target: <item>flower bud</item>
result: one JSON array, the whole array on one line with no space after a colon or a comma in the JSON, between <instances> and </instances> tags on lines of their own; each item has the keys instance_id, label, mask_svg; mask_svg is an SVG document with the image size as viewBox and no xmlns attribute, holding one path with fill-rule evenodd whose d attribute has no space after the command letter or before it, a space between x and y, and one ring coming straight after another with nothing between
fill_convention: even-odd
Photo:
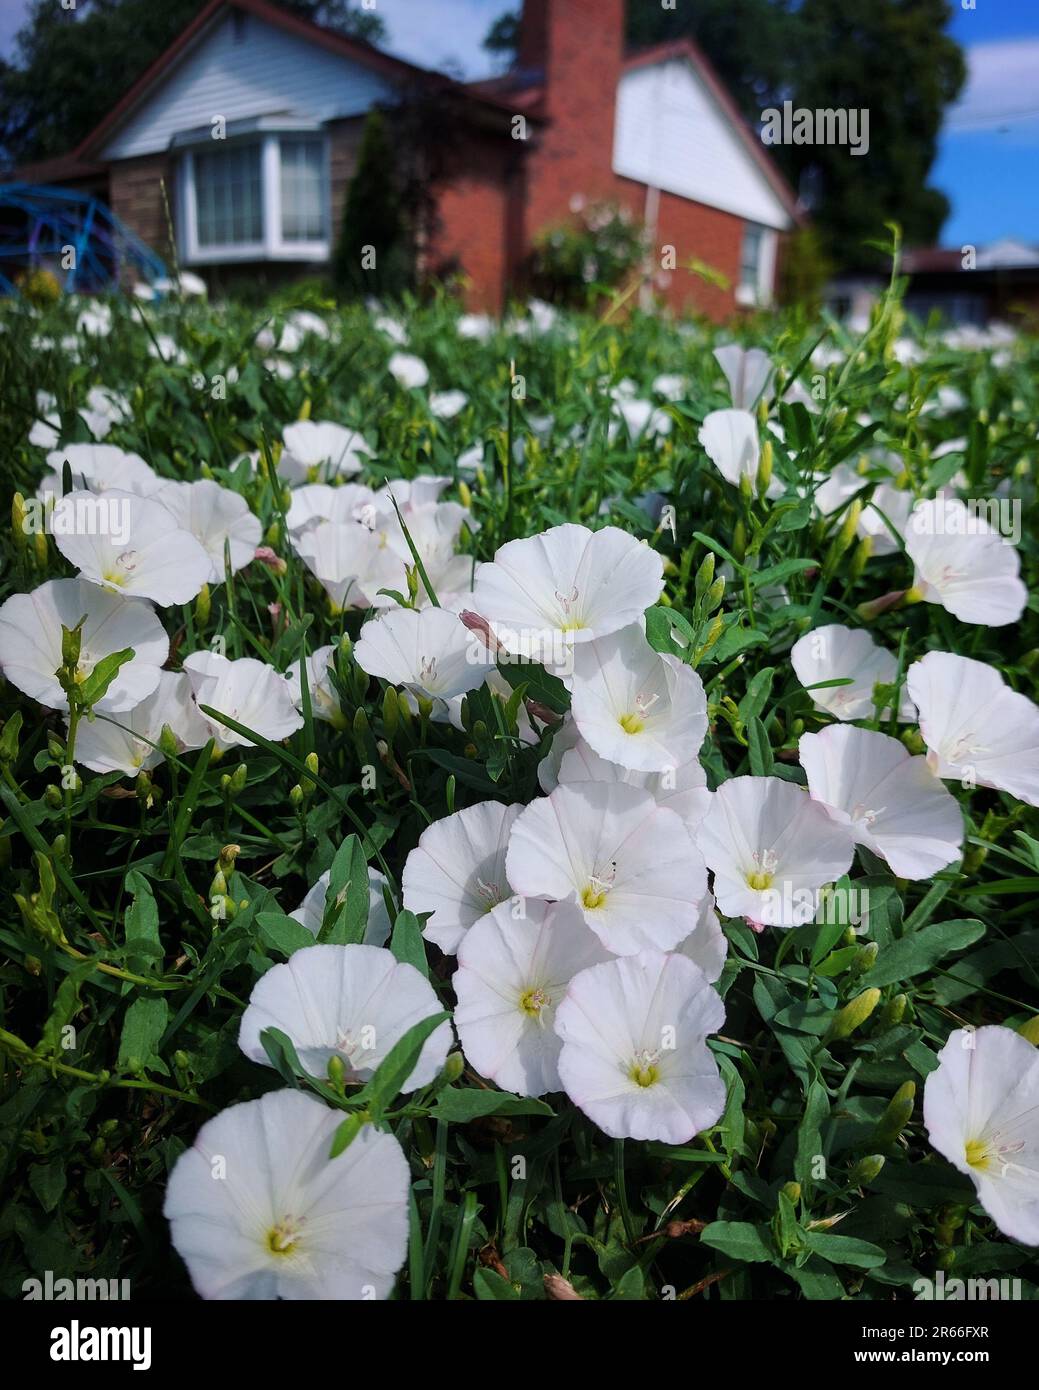
<instances>
[{"instance_id":1,"label":"flower bud","mask_svg":"<svg viewBox=\"0 0 1039 1390\"><path fill-rule=\"evenodd\" d=\"M194 615L195 621L199 627L203 627L208 623L211 611L211 598L209 584L204 584L199 592L195 602Z\"/></svg>"},{"instance_id":2,"label":"flower bud","mask_svg":"<svg viewBox=\"0 0 1039 1390\"><path fill-rule=\"evenodd\" d=\"M387 735L392 738L396 732L399 725L399 705L398 694L394 686L387 686L384 694L382 711L384 727Z\"/></svg>"},{"instance_id":3,"label":"flower bud","mask_svg":"<svg viewBox=\"0 0 1039 1390\"><path fill-rule=\"evenodd\" d=\"M876 962L879 952L879 944L874 941L863 944L857 952L851 963L851 973L855 975L867 973Z\"/></svg>"},{"instance_id":4,"label":"flower bud","mask_svg":"<svg viewBox=\"0 0 1039 1390\"><path fill-rule=\"evenodd\" d=\"M870 535L860 537L848 567L848 577L851 582L858 580L863 573L872 554L873 546L873 540Z\"/></svg>"},{"instance_id":5,"label":"flower bud","mask_svg":"<svg viewBox=\"0 0 1039 1390\"><path fill-rule=\"evenodd\" d=\"M28 524L28 515L24 497L20 492L16 492L12 500L11 514L13 538L17 549L25 548L30 528Z\"/></svg>"},{"instance_id":6,"label":"flower bud","mask_svg":"<svg viewBox=\"0 0 1039 1390\"><path fill-rule=\"evenodd\" d=\"M70 670L75 671L79 663L81 652L82 626L78 625L71 629L62 626L61 653L63 665Z\"/></svg>"},{"instance_id":7,"label":"flower bud","mask_svg":"<svg viewBox=\"0 0 1039 1390\"><path fill-rule=\"evenodd\" d=\"M794 1181L789 1181L782 1186L781 1190L791 1203L795 1204L800 1200L801 1192L801 1183Z\"/></svg>"},{"instance_id":8,"label":"flower bud","mask_svg":"<svg viewBox=\"0 0 1039 1390\"><path fill-rule=\"evenodd\" d=\"M48 541L45 529L41 529L33 532L33 553L35 563L39 569L44 570L48 566L49 554Z\"/></svg>"},{"instance_id":9,"label":"flower bud","mask_svg":"<svg viewBox=\"0 0 1039 1390\"><path fill-rule=\"evenodd\" d=\"M448 1084L452 1084L460 1078L464 1070L464 1057L460 1051L450 1053L445 1062L441 1074Z\"/></svg>"},{"instance_id":10,"label":"flower bud","mask_svg":"<svg viewBox=\"0 0 1039 1390\"><path fill-rule=\"evenodd\" d=\"M699 567L694 580L694 590L697 600L705 593L709 591L714 582L714 575L716 562L714 553L709 551Z\"/></svg>"},{"instance_id":11,"label":"flower bud","mask_svg":"<svg viewBox=\"0 0 1039 1390\"><path fill-rule=\"evenodd\" d=\"M459 485L459 496L462 504L467 510L471 508L472 504L472 494L468 485L464 480L460 480Z\"/></svg>"},{"instance_id":12,"label":"flower bud","mask_svg":"<svg viewBox=\"0 0 1039 1390\"><path fill-rule=\"evenodd\" d=\"M773 446L771 440L767 439L761 446L759 466L757 480L757 494L760 499L765 497L772 478L773 464Z\"/></svg>"},{"instance_id":13,"label":"flower bud","mask_svg":"<svg viewBox=\"0 0 1039 1390\"><path fill-rule=\"evenodd\" d=\"M833 1041L847 1038L868 1020L880 999L881 991L875 987L863 991L840 1010L835 1017L826 1036L826 1041Z\"/></svg>"},{"instance_id":14,"label":"flower bud","mask_svg":"<svg viewBox=\"0 0 1039 1390\"><path fill-rule=\"evenodd\" d=\"M874 1154L862 1158L854 1165L849 1176L851 1185L857 1187L869 1186L877 1177L883 1168L886 1161L884 1155Z\"/></svg>"},{"instance_id":15,"label":"flower bud","mask_svg":"<svg viewBox=\"0 0 1039 1390\"><path fill-rule=\"evenodd\" d=\"M895 1093L878 1122L875 1134L876 1142L886 1146L894 1143L912 1116L915 1100L916 1087L914 1081L906 1081Z\"/></svg>"},{"instance_id":16,"label":"flower bud","mask_svg":"<svg viewBox=\"0 0 1039 1390\"><path fill-rule=\"evenodd\" d=\"M1035 1015L1017 1028L1018 1033L1028 1041L1034 1045L1039 1046L1039 1015Z\"/></svg>"},{"instance_id":17,"label":"flower bud","mask_svg":"<svg viewBox=\"0 0 1039 1390\"><path fill-rule=\"evenodd\" d=\"M879 1018L879 1028L884 1031L901 1023L905 1015L908 1001L907 997L903 992L892 997L885 1005Z\"/></svg>"}]
</instances>

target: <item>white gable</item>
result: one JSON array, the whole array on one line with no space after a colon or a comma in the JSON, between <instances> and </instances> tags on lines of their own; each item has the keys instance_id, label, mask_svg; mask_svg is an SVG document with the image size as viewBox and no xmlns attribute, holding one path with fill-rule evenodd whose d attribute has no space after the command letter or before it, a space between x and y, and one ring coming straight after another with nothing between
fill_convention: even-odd
<instances>
[{"instance_id":1,"label":"white gable","mask_svg":"<svg viewBox=\"0 0 1039 1390\"><path fill-rule=\"evenodd\" d=\"M209 126L216 115L229 121L285 112L320 121L362 114L378 101L393 97L392 85L372 70L250 16L237 11L219 20L130 116L105 147L103 158L119 159L164 151L178 132Z\"/></svg>"},{"instance_id":2,"label":"white gable","mask_svg":"<svg viewBox=\"0 0 1039 1390\"><path fill-rule=\"evenodd\" d=\"M614 173L732 214L763 226L786 230L793 222L767 177L691 63L681 58L633 69L622 76L618 89L613 158Z\"/></svg>"}]
</instances>

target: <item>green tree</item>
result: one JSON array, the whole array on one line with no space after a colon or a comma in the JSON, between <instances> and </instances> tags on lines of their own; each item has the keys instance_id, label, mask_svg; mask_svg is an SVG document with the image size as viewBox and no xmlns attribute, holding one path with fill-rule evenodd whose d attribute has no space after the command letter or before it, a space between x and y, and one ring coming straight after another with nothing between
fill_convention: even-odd
<instances>
[{"instance_id":1,"label":"green tree","mask_svg":"<svg viewBox=\"0 0 1039 1390\"><path fill-rule=\"evenodd\" d=\"M334 261L334 278L343 295L394 297L408 287L412 281L413 259L410 233L390 134L385 115L376 108L366 118L356 169L348 188Z\"/></svg>"},{"instance_id":2,"label":"green tree","mask_svg":"<svg viewBox=\"0 0 1039 1390\"><path fill-rule=\"evenodd\" d=\"M205 0L81 0L75 11L63 9L57 0L35 0L17 36L13 61L0 61L0 155L7 166L67 153L80 142L204 6ZM379 15L358 9L348 0L279 0L284 9L369 42L379 42L386 34Z\"/></svg>"}]
</instances>

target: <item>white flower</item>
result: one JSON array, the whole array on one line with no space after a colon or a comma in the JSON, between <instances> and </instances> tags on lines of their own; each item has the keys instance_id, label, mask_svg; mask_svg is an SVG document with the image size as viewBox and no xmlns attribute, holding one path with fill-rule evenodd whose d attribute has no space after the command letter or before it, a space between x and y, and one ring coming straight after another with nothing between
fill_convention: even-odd
<instances>
[{"instance_id":1,"label":"white flower","mask_svg":"<svg viewBox=\"0 0 1039 1390\"><path fill-rule=\"evenodd\" d=\"M180 528L194 536L209 556L211 563L209 583L221 583L225 577L225 540L229 546L231 572L235 573L251 561L261 540L262 528L260 520L252 513L243 497L211 480L203 479L193 482L173 482L162 488L156 497L175 520Z\"/></svg>"},{"instance_id":2,"label":"white flower","mask_svg":"<svg viewBox=\"0 0 1039 1390\"><path fill-rule=\"evenodd\" d=\"M486 314L464 314L457 320L456 329L459 337L485 342L492 336L495 330L495 322Z\"/></svg>"},{"instance_id":3,"label":"white flower","mask_svg":"<svg viewBox=\"0 0 1039 1390\"><path fill-rule=\"evenodd\" d=\"M892 526L898 536L904 538L908 521L914 505L914 499L910 492L883 483L874 488L871 499L864 506L857 524L857 534L871 537L873 555L882 556L897 553L900 547L890 531Z\"/></svg>"},{"instance_id":4,"label":"white flower","mask_svg":"<svg viewBox=\"0 0 1039 1390\"><path fill-rule=\"evenodd\" d=\"M377 557L376 547L370 532L360 523L319 522L292 536L293 547L328 595L336 612L348 607L367 607L368 603L363 586Z\"/></svg>"},{"instance_id":5,"label":"white flower","mask_svg":"<svg viewBox=\"0 0 1039 1390\"><path fill-rule=\"evenodd\" d=\"M700 906L698 923L694 930L676 949L678 953L684 955L702 970L708 982L713 983L720 977L727 957L728 944L715 909L715 899L709 892Z\"/></svg>"},{"instance_id":6,"label":"white flower","mask_svg":"<svg viewBox=\"0 0 1039 1390\"><path fill-rule=\"evenodd\" d=\"M474 923L458 947L458 968L451 980L458 1000L454 1017L464 1055L475 1070L505 1090L525 1096L538 1096L561 1090L557 1064L561 1043L553 1028L555 1012L574 974L609 957L574 905L527 900L519 918L508 903L501 904Z\"/></svg>"},{"instance_id":7,"label":"white flower","mask_svg":"<svg viewBox=\"0 0 1039 1390\"><path fill-rule=\"evenodd\" d=\"M54 507L49 526L58 549L85 579L109 591L151 600L163 607L191 602L210 577L211 561L201 544L188 532L180 528L160 501L112 489L101 495L81 490L69 493Z\"/></svg>"},{"instance_id":8,"label":"white flower","mask_svg":"<svg viewBox=\"0 0 1039 1390\"><path fill-rule=\"evenodd\" d=\"M706 775L696 757L681 765L667 767L663 771L650 773L630 770L601 757L582 739L578 738L576 744L562 751L555 780L546 786L546 781L551 780L548 767L544 778L538 775L545 792L553 791L556 785L567 785L580 782L619 782L649 791L657 804L678 814L691 834L700 823L709 808L712 794L706 789ZM561 736L558 732L553 738L553 751ZM567 727L577 728L572 719ZM546 757L541 766L550 762Z\"/></svg>"},{"instance_id":9,"label":"white flower","mask_svg":"<svg viewBox=\"0 0 1039 1390\"><path fill-rule=\"evenodd\" d=\"M376 494L364 485L353 483L336 486L329 484L315 483L302 485L293 489L286 519L290 532L295 533L318 521L330 521L341 525L352 521L363 525L365 516L373 513Z\"/></svg>"},{"instance_id":10,"label":"white flower","mask_svg":"<svg viewBox=\"0 0 1039 1390\"><path fill-rule=\"evenodd\" d=\"M383 946L390 937L392 926L382 889L389 884L383 873L368 866L369 903L367 924L363 943L372 946ZM316 937L320 931L324 914L327 891L330 883L330 870L323 873L309 891L298 908L287 915L298 922Z\"/></svg>"},{"instance_id":11,"label":"white flower","mask_svg":"<svg viewBox=\"0 0 1039 1390\"><path fill-rule=\"evenodd\" d=\"M770 358L764 351L756 348L745 349L734 342L715 349L713 354L726 377L733 407L741 411L752 411L765 391L771 387L773 368Z\"/></svg>"},{"instance_id":12,"label":"white flower","mask_svg":"<svg viewBox=\"0 0 1039 1390\"><path fill-rule=\"evenodd\" d=\"M686 828L676 814L657 805L649 791L619 783L583 782L560 786L548 797L533 802L516 818L505 863L509 882L518 894L560 900L573 897L584 914L585 921L614 955L631 955L648 946L669 950L683 940L696 927L699 905L707 890L705 867Z\"/></svg>"},{"instance_id":13,"label":"white flower","mask_svg":"<svg viewBox=\"0 0 1039 1390\"><path fill-rule=\"evenodd\" d=\"M698 438L706 453L723 477L732 485L738 487L742 478L747 477L753 489L757 487L760 458L760 446L756 417L749 411L738 409L727 409L709 412L705 417ZM775 477L771 477L766 496L773 498L782 496L783 484Z\"/></svg>"},{"instance_id":14,"label":"white flower","mask_svg":"<svg viewBox=\"0 0 1039 1390\"><path fill-rule=\"evenodd\" d=\"M302 420L287 426L283 432L284 449L278 467L279 474L291 483L307 481L318 476L327 479L343 474L357 473L363 468L365 459L372 456L373 451L360 432L334 423Z\"/></svg>"},{"instance_id":15,"label":"white flower","mask_svg":"<svg viewBox=\"0 0 1039 1390\"><path fill-rule=\"evenodd\" d=\"M403 1151L394 1136L366 1124L343 1153L330 1160L330 1143L344 1115L297 1090L280 1090L224 1110L201 1128L192 1147L179 1157L170 1176L163 1211L171 1225L171 1241L186 1264L196 1291L206 1300L359 1300L388 1297L407 1251L410 1172Z\"/></svg>"},{"instance_id":16,"label":"white flower","mask_svg":"<svg viewBox=\"0 0 1039 1390\"><path fill-rule=\"evenodd\" d=\"M154 340L149 340L147 350L149 355L165 364L187 365L189 360L187 355L172 336L160 333L155 336Z\"/></svg>"},{"instance_id":17,"label":"white flower","mask_svg":"<svg viewBox=\"0 0 1039 1390\"><path fill-rule=\"evenodd\" d=\"M380 314L373 319L373 323L376 328L398 345L403 346L408 342L408 334L403 324L386 314Z\"/></svg>"},{"instance_id":18,"label":"white flower","mask_svg":"<svg viewBox=\"0 0 1039 1390\"><path fill-rule=\"evenodd\" d=\"M688 389L688 383L686 378L679 374L662 374L655 378L652 384L652 388L655 393L670 401L677 401L683 399Z\"/></svg>"},{"instance_id":19,"label":"white flower","mask_svg":"<svg viewBox=\"0 0 1039 1390\"><path fill-rule=\"evenodd\" d=\"M438 419L451 420L461 412L468 402L468 396L460 390L448 390L440 392L435 392L430 395L429 402L431 414Z\"/></svg>"},{"instance_id":20,"label":"white flower","mask_svg":"<svg viewBox=\"0 0 1039 1390\"><path fill-rule=\"evenodd\" d=\"M329 668L334 667L336 648L326 644L307 657L307 680L313 717L329 723L341 730L348 726L348 721L342 710L340 698L332 679ZM286 673L293 704L302 714L302 689L300 677L300 661L296 660Z\"/></svg>"},{"instance_id":21,"label":"white flower","mask_svg":"<svg viewBox=\"0 0 1039 1390\"><path fill-rule=\"evenodd\" d=\"M726 917L746 917L753 925L795 926L810 921L815 915L821 887L841 877L852 866L853 844L848 831L833 823L825 809L798 787L779 778L739 776L723 782L714 795L711 807L696 833L696 842L714 876L714 893L720 910Z\"/></svg>"},{"instance_id":22,"label":"white flower","mask_svg":"<svg viewBox=\"0 0 1039 1390\"><path fill-rule=\"evenodd\" d=\"M657 653L649 644L639 624L635 624L575 648L572 688L572 715L582 738L602 757L633 770L658 772L682 765L697 757L707 731L707 704L702 680L692 669L671 655Z\"/></svg>"},{"instance_id":23,"label":"white flower","mask_svg":"<svg viewBox=\"0 0 1039 1390\"><path fill-rule=\"evenodd\" d=\"M705 1039L724 1024L724 1004L698 967L683 955L647 950L638 955L593 966L574 977L557 1013L555 1027L563 1042L558 1070L568 1097L608 1136L682 1144L715 1125L725 1108L726 1090Z\"/></svg>"},{"instance_id":24,"label":"white flower","mask_svg":"<svg viewBox=\"0 0 1039 1390\"><path fill-rule=\"evenodd\" d=\"M330 336L330 329L325 320L315 313L305 310L295 310L290 316L290 323L303 335L311 335L327 341Z\"/></svg>"},{"instance_id":25,"label":"white flower","mask_svg":"<svg viewBox=\"0 0 1039 1390\"><path fill-rule=\"evenodd\" d=\"M411 354L396 352L389 358L388 369L400 386L406 389L421 389L429 382L429 369L420 358Z\"/></svg>"},{"instance_id":26,"label":"white flower","mask_svg":"<svg viewBox=\"0 0 1039 1390\"><path fill-rule=\"evenodd\" d=\"M496 638L511 652L556 665L567 665L571 645L607 635L640 619L647 608L656 603L663 589L663 565L660 555L618 528L610 527L594 532L580 525L564 523L531 538L511 541L498 549L493 562L478 566L471 607L490 621Z\"/></svg>"},{"instance_id":27,"label":"white flower","mask_svg":"<svg viewBox=\"0 0 1039 1390\"><path fill-rule=\"evenodd\" d=\"M917 503L906 526L905 547L916 568L914 585L926 602L937 603L962 621L995 627L1017 622L1027 603L1027 590L1019 578L1020 562L1016 550L989 524L957 498L941 497L933 501Z\"/></svg>"},{"instance_id":28,"label":"white flower","mask_svg":"<svg viewBox=\"0 0 1039 1390\"><path fill-rule=\"evenodd\" d=\"M68 461L74 487L101 494L111 490L136 493L148 497L164 486L164 482L140 456L111 445L89 444L70 444L48 453L46 462L52 471L38 488L38 496L61 499L63 464Z\"/></svg>"},{"instance_id":29,"label":"white flower","mask_svg":"<svg viewBox=\"0 0 1039 1390\"><path fill-rule=\"evenodd\" d=\"M193 701L190 682L186 674L160 671L157 690L128 711L120 714L98 715L93 721L80 724L75 749L75 761L102 774L118 771L134 777L140 770L150 770L165 759L158 745L164 727L168 727L176 739L178 752L202 747L209 738L208 728Z\"/></svg>"},{"instance_id":30,"label":"white flower","mask_svg":"<svg viewBox=\"0 0 1039 1390\"><path fill-rule=\"evenodd\" d=\"M667 412L657 407L651 401L623 397L615 401L613 413L623 420L630 439L634 441L644 437L662 437L671 433L672 419ZM610 422L609 439L614 439L619 429L618 422Z\"/></svg>"},{"instance_id":31,"label":"white flower","mask_svg":"<svg viewBox=\"0 0 1039 1390\"><path fill-rule=\"evenodd\" d=\"M189 676L197 705L207 706L274 742L284 739L303 726L303 719L294 707L288 683L268 664L253 658L229 659L214 652L197 652L185 657L183 665ZM234 746L255 746L250 740L201 710L218 748L224 751Z\"/></svg>"},{"instance_id":32,"label":"white flower","mask_svg":"<svg viewBox=\"0 0 1039 1390\"><path fill-rule=\"evenodd\" d=\"M472 446L459 455L457 462L457 468L460 473L472 475L483 467L484 461L485 446L481 443Z\"/></svg>"},{"instance_id":33,"label":"white flower","mask_svg":"<svg viewBox=\"0 0 1039 1390\"><path fill-rule=\"evenodd\" d=\"M239 1046L255 1062L271 1065L260 1039L264 1030L275 1027L290 1037L305 1072L318 1079L326 1077L330 1060L337 1056L344 1064L346 1081L366 1083L395 1044L415 1025L442 1011L434 989L415 966L398 962L390 951L378 946L317 944L296 950L286 963L272 966L255 985L241 1020ZM444 1020L425 1041L415 1067L400 1088L407 1093L431 1083L442 1068L452 1041L451 1024Z\"/></svg>"},{"instance_id":34,"label":"white flower","mask_svg":"<svg viewBox=\"0 0 1039 1390\"><path fill-rule=\"evenodd\" d=\"M839 720L853 720L873 717L875 712L874 690L877 685L893 685L897 676L898 664L893 654L875 644L867 631L831 623L815 629L801 637L791 649L791 663L799 681L808 691L816 708L831 714ZM898 716L900 720L912 720L916 714L911 701L903 688ZM849 680L850 684L826 686L823 682Z\"/></svg>"},{"instance_id":35,"label":"white flower","mask_svg":"<svg viewBox=\"0 0 1039 1390\"><path fill-rule=\"evenodd\" d=\"M1018 1033L1001 1025L953 1031L939 1055L939 1067L927 1077L924 1096L924 1119L931 1145L974 1183L979 1202L1003 1234L1022 1244L1039 1247L1039 1050Z\"/></svg>"},{"instance_id":36,"label":"white flower","mask_svg":"<svg viewBox=\"0 0 1039 1390\"><path fill-rule=\"evenodd\" d=\"M960 857L963 837L963 817L959 805L936 778L924 757L912 757L899 741L884 734L847 725L831 725L817 734L803 733L799 742L799 759L807 775L810 797L825 805L834 821L846 827L854 840L883 858L896 876L914 880L927 879Z\"/></svg>"},{"instance_id":37,"label":"white flower","mask_svg":"<svg viewBox=\"0 0 1039 1390\"><path fill-rule=\"evenodd\" d=\"M431 607L419 611L397 607L364 624L353 652L357 664L365 672L431 700L446 701L481 686L495 664L486 647L476 634L469 631L454 613Z\"/></svg>"},{"instance_id":38,"label":"white flower","mask_svg":"<svg viewBox=\"0 0 1039 1390\"><path fill-rule=\"evenodd\" d=\"M106 336L110 333L112 326L112 311L109 305L101 302L97 302L92 304L78 315L76 323L76 332L86 336Z\"/></svg>"},{"instance_id":39,"label":"white flower","mask_svg":"<svg viewBox=\"0 0 1039 1390\"><path fill-rule=\"evenodd\" d=\"M96 710L113 714L129 710L157 690L161 668L169 656L169 639L149 603L124 599L79 579L50 580L29 593L12 595L0 608L0 666L10 683L49 709L68 710L67 699L55 675L62 663L62 626L71 630L85 617L76 679L84 680L102 658L131 647L135 655L120 668Z\"/></svg>"},{"instance_id":40,"label":"white flower","mask_svg":"<svg viewBox=\"0 0 1039 1390\"><path fill-rule=\"evenodd\" d=\"M945 652L932 651L909 667L906 685L919 710L920 731L929 750L928 761L936 776L961 781L966 787L979 785L998 789L1039 807L1039 709L1031 700L1007 686L999 672L985 663Z\"/></svg>"},{"instance_id":41,"label":"white flower","mask_svg":"<svg viewBox=\"0 0 1039 1390\"><path fill-rule=\"evenodd\" d=\"M417 915L432 912L422 934L448 955L456 953L468 929L482 916L513 895L506 873L506 847L513 824L523 807L486 800L433 823L421 835L417 845L408 856L401 879L404 907Z\"/></svg>"}]
</instances>

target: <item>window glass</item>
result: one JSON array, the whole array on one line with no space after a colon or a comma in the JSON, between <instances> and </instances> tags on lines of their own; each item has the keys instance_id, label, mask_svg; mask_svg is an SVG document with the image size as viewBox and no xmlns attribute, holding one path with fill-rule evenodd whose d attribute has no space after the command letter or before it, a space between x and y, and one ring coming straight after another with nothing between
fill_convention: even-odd
<instances>
[{"instance_id":1,"label":"window glass","mask_svg":"<svg viewBox=\"0 0 1039 1390\"><path fill-rule=\"evenodd\" d=\"M261 170L261 150L259 144L230 145L225 149L195 153L194 170L197 219L197 240L200 247L258 243L263 241L263 216Z\"/></svg>"},{"instance_id":2,"label":"window glass","mask_svg":"<svg viewBox=\"0 0 1039 1390\"><path fill-rule=\"evenodd\" d=\"M325 235L324 198L324 155L321 140L282 137L280 144L281 166L281 200L282 240L287 241L322 241Z\"/></svg>"}]
</instances>

